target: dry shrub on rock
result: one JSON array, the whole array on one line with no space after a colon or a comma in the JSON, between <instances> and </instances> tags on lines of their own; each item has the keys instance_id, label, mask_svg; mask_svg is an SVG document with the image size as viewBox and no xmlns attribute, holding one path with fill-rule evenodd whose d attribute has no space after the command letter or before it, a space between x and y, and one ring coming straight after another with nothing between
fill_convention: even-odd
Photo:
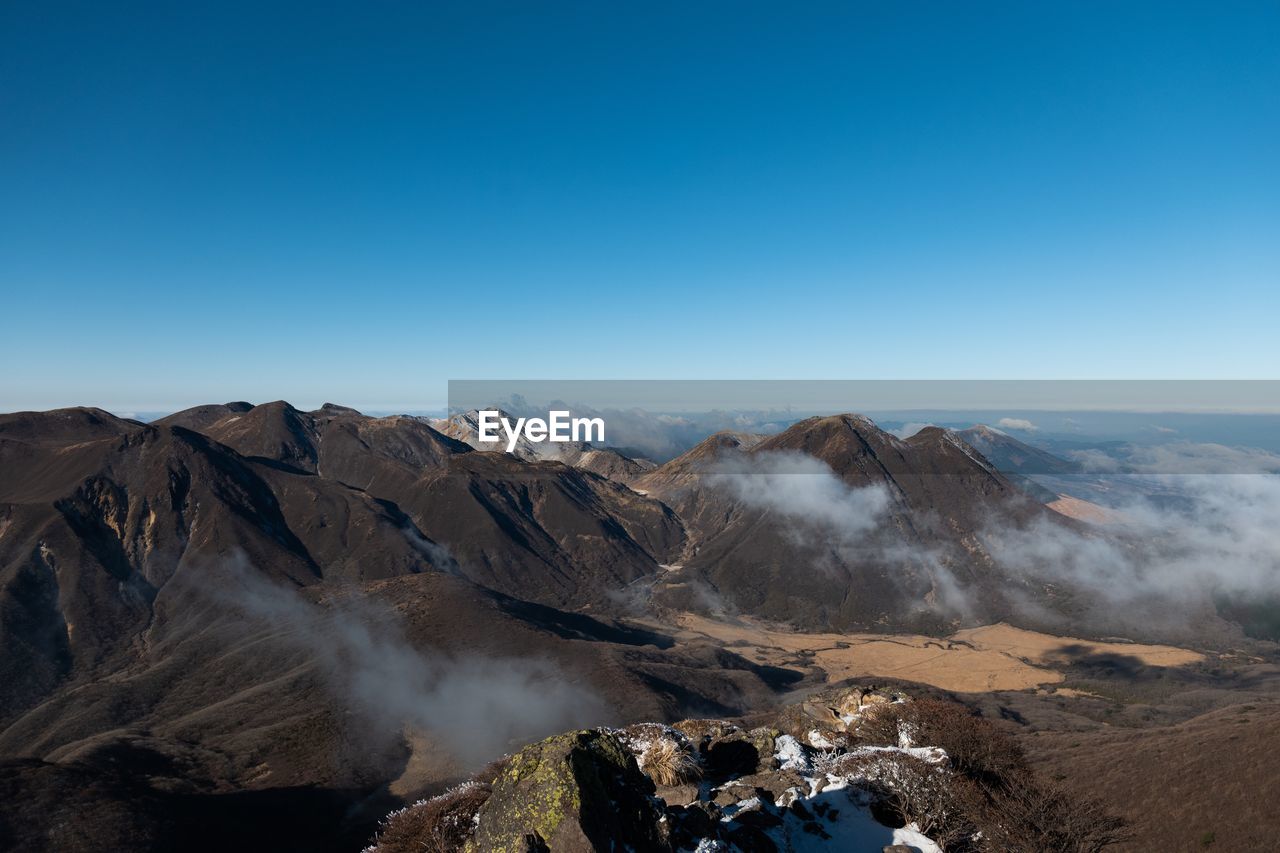
<instances>
[{"instance_id":1,"label":"dry shrub on rock","mask_svg":"<svg viewBox=\"0 0 1280 853\"><path fill-rule=\"evenodd\" d=\"M661 737L654 740L641 754L637 763L642 771L648 775L657 785L669 787L696 780L701 777L701 769L697 758L689 748L668 737Z\"/></svg>"},{"instance_id":2,"label":"dry shrub on rock","mask_svg":"<svg viewBox=\"0 0 1280 853\"><path fill-rule=\"evenodd\" d=\"M865 744L936 746L946 751L950 773L938 774L945 769L906 757L875 759L889 769L882 772L881 780L892 784L893 794L886 802L901 819L916 822L946 850L967 848L1014 853L1053 851L1060 853L1094 853L1129 836L1122 820L1111 814L1102 802L1074 796L1060 785L1044 782L1030 770L1024 755L1014 738L958 703L925 699L879 706L863 718L856 734ZM859 759L856 753L846 757L845 764L852 768ZM929 766L935 773L923 772Z\"/></svg>"},{"instance_id":3,"label":"dry shrub on rock","mask_svg":"<svg viewBox=\"0 0 1280 853\"><path fill-rule=\"evenodd\" d=\"M460 850L472 833L475 817L492 792L489 785L472 781L465 783L442 794L390 814L383 824L373 849L378 853L455 853Z\"/></svg>"}]
</instances>

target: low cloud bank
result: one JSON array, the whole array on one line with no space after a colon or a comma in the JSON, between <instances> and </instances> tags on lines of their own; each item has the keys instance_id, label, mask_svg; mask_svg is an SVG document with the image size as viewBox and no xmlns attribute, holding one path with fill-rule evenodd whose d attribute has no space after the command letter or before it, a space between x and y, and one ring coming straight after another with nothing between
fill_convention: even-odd
<instances>
[{"instance_id":1,"label":"low cloud bank","mask_svg":"<svg viewBox=\"0 0 1280 853\"><path fill-rule=\"evenodd\" d=\"M891 520L895 499L887 485L852 486L844 482L824 461L797 451L774 451L718 460L709 470L705 478L708 487L722 489L748 508L767 511L791 540L813 561L808 567L829 572L837 562L846 566L869 565L894 566L927 574L931 582L932 605L953 614L968 616L973 606L952 573L942 552L904 538Z\"/></svg>"},{"instance_id":2,"label":"low cloud bank","mask_svg":"<svg viewBox=\"0 0 1280 853\"><path fill-rule=\"evenodd\" d=\"M1120 463L1077 455L1095 474L1141 478L1150 490L1126 489L1127 500L1115 507L1121 523L1104 526L1075 524L1046 513L1027 523L991 517L975 537L1003 574L1030 582L1004 591L1030 619L1059 621L1034 592L1046 583L1078 590L1087 609L1076 616L1110 627L1151 628L1173 633L1186 624L1189 613L1212 614L1213 601L1250 602L1280 599L1280 461L1280 457L1262 451L1213 445L1169 445L1135 449ZM984 610L971 591L958 584L943 553L878 533L890 521L892 498L884 486L850 487L819 459L789 452L721 462L708 476L709 485L724 489L748 507L767 510L798 543L834 549L853 560L878 560L889 566L925 566L935 579L935 606L956 616Z\"/></svg>"},{"instance_id":3,"label":"low cloud bank","mask_svg":"<svg viewBox=\"0 0 1280 853\"><path fill-rule=\"evenodd\" d=\"M1122 521L1110 536L1063 532L1044 525L1004 538L1007 551L1016 558L1046 561L1066 577L1097 587L1119 602L1147 595L1184 596L1208 592L1261 597L1280 595L1280 463L1280 456L1260 449L1185 442L1151 446L1131 446L1107 453L1091 449L1071 455L1096 482L1117 484L1117 498L1110 506Z\"/></svg>"},{"instance_id":4,"label":"low cloud bank","mask_svg":"<svg viewBox=\"0 0 1280 853\"><path fill-rule=\"evenodd\" d=\"M822 461L802 453L778 451L746 457L723 459L711 468L707 481L708 486L726 489L733 497L749 506L770 511L794 523L832 533L849 541L858 541L880 524L891 503L888 491L884 487L850 488Z\"/></svg>"},{"instance_id":5,"label":"low cloud bank","mask_svg":"<svg viewBox=\"0 0 1280 853\"><path fill-rule=\"evenodd\" d=\"M322 606L307 600L296 590L274 584L239 559L230 566L230 582L219 587L218 597L249 621L272 628L272 640L308 653L317 663L329 690L378 729L402 732L406 727L428 733L464 765L477 767L515 746L561 730L601 722L607 711L600 699L546 660L421 652L404 639L394 613L356 595Z\"/></svg>"},{"instance_id":6,"label":"low cloud bank","mask_svg":"<svg viewBox=\"0 0 1280 853\"><path fill-rule=\"evenodd\" d=\"M1094 449L1075 451L1067 455L1091 473L1116 473L1150 476L1280 474L1280 455L1256 448L1229 446L1213 443L1173 442L1159 445L1130 445L1110 452Z\"/></svg>"},{"instance_id":7,"label":"low cloud bank","mask_svg":"<svg viewBox=\"0 0 1280 853\"><path fill-rule=\"evenodd\" d=\"M1038 427L1031 421L1027 419L1004 417L998 420L996 424L999 428L1023 431L1037 431Z\"/></svg>"}]
</instances>

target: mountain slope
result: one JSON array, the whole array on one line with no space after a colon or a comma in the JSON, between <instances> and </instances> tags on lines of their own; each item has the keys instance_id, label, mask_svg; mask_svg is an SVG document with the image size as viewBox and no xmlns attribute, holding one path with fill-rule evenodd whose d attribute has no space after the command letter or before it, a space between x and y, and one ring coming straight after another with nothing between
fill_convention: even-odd
<instances>
[{"instance_id":1,"label":"mountain slope","mask_svg":"<svg viewBox=\"0 0 1280 853\"><path fill-rule=\"evenodd\" d=\"M255 463L197 433L178 426L137 426L125 436L71 444L67 447L27 445L27 453L5 465L0 482L0 633L7 652L3 666L13 688L5 693L1 716L32 703L59 678L87 674L127 653L133 637L163 613L156 601L159 592L178 571L199 571L200 563L242 557L273 577L304 585L326 579L353 580L422 571L434 565L421 536L397 509L341 484Z\"/></svg>"},{"instance_id":2,"label":"mountain slope","mask_svg":"<svg viewBox=\"0 0 1280 853\"><path fill-rule=\"evenodd\" d=\"M455 756L455 744L477 742L496 755L567 725L598 725L645 715L665 719L700 711L739 713L763 703L794 680L708 644L673 646L669 638L625 625L522 602L437 571L338 587L327 583L270 595L227 568L205 567L205 573L184 570L158 593L164 616L139 636L130 662L56 693L0 730L0 787L17 804L45 804L10 829L25 838L37 826L90 829L92 835L58 849L94 849L91 837L132 839L124 846L215 850L238 844L248 849L353 850L370 835L375 821L402 797L436 789L478 767L474 755ZM547 706L570 716L540 717Z\"/></svg>"},{"instance_id":3,"label":"mountain slope","mask_svg":"<svg viewBox=\"0 0 1280 853\"><path fill-rule=\"evenodd\" d=\"M369 720L391 697L437 669L479 695L458 705L482 715L512 705L504 725L519 733L538 725L539 697L585 693L603 720L638 713L666 718L704 708L739 713L800 677L754 665L710 643L690 643L551 606L563 600L607 610L610 596L683 547L683 529L670 509L615 482L556 462L528 463L499 454L477 453L413 418L369 418L338 406L307 413L279 403L198 407L147 426L88 409L0 417L0 718L0 788L24 802L46 802L50 792L70 784L83 794L78 809L103 816L102 838L128 839L152 826L239 825L269 802L310 802L362 821L357 805L367 797L434 784L461 771L449 754L449 720L430 720L425 734ZM558 674L550 685L501 682L525 671ZM343 840L332 825L320 848ZM375 698L360 684L381 685Z\"/></svg>"},{"instance_id":4,"label":"mountain slope","mask_svg":"<svg viewBox=\"0 0 1280 853\"><path fill-rule=\"evenodd\" d=\"M1078 465L1021 441L1001 431L981 424L959 431L955 434L980 453L1000 471L1028 476L1039 474L1052 474L1061 475L1079 472Z\"/></svg>"},{"instance_id":5,"label":"mountain slope","mask_svg":"<svg viewBox=\"0 0 1280 853\"><path fill-rule=\"evenodd\" d=\"M658 600L679 608L717 600L734 610L805 625L846 629L885 626L934 630L972 611L971 604L978 599L985 615L1005 612L1001 581L991 570L992 560L972 533L994 518L1010 524L1023 523L1045 512L977 453L946 430L927 428L904 442L857 415L809 419L747 447L735 439L722 438L664 466L637 485L652 485L655 494L685 508L692 543L681 571L659 589Z\"/></svg>"},{"instance_id":6,"label":"mountain slope","mask_svg":"<svg viewBox=\"0 0 1280 853\"><path fill-rule=\"evenodd\" d=\"M331 403L314 412L302 412L283 402L259 405L246 412L232 412L201 427L205 434L251 458L288 471L308 473L351 486L402 511L420 533L447 549L452 568L483 584L519 597L559 605L601 603L609 591L651 573L683 544L683 531L677 518L656 501L646 500L617 484L556 462L532 464L507 453L479 453L463 442L442 434L422 419L404 416L373 418Z\"/></svg>"}]
</instances>

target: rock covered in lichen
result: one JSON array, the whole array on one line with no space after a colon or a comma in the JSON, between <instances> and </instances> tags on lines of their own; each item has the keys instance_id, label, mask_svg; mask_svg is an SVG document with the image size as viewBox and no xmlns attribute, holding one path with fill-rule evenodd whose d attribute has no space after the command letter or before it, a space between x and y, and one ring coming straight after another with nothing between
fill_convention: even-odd
<instances>
[{"instance_id":1,"label":"rock covered in lichen","mask_svg":"<svg viewBox=\"0 0 1280 853\"><path fill-rule=\"evenodd\" d=\"M478 814L476 830L466 849L488 853L518 853L547 849L569 853L627 847L638 850L665 849L661 809L653 798L654 784L638 769L635 759L612 733L599 730L585 730L555 736L527 747L513 757L493 783L491 795Z\"/></svg>"}]
</instances>

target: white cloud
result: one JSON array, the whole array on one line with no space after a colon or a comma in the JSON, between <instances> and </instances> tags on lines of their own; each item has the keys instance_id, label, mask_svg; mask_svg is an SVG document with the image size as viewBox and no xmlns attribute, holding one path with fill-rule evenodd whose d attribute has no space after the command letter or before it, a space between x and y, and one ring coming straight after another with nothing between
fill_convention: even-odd
<instances>
[{"instance_id":1,"label":"white cloud","mask_svg":"<svg viewBox=\"0 0 1280 853\"><path fill-rule=\"evenodd\" d=\"M1007 418L1002 418L997 422L997 426L1005 429L1009 429L1027 431L1035 431L1039 428L1030 420L1018 418Z\"/></svg>"},{"instance_id":2,"label":"white cloud","mask_svg":"<svg viewBox=\"0 0 1280 853\"><path fill-rule=\"evenodd\" d=\"M751 506L768 510L798 521L837 531L844 537L857 539L878 525L892 502L887 490L879 485L853 489L847 485L822 460L800 453L774 452L761 454L748 458L722 460L713 470L709 486L726 488L738 499Z\"/></svg>"},{"instance_id":3,"label":"white cloud","mask_svg":"<svg viewBox=\"0 0 1280 853\"><path fill-rule=\"evenodd\" d=\"M1106 535L1081 531L1042 519L1024 528L998 524L984 532L984 541L998 561L1007 568L1045 571L1125 606L1141 601L1196 600L1215 592L1260 596L1280 593L1280 530L1273 522L1280 514L1280 478L1270 474L1216 474L1162 475L1167 485L1175 486L1183 501L1173 506L1138 499L1119 507L1127 523Z\"/></svg>"},{"instance_id":4,"label":"white cloud","mask_svg":"<svg viewBox=\"0 0 1280 853\"><path fill-rule=\"evenodd\" d=\"M901 428L894 430L887 430L891 434L900 439L906 439L914 435L923 429L930 426L934 426L934 424L923 422L911 422L904 424Z\"/></svg>"},{"instance_id":5,"label":"white cloud","mask_svg":"<svg viewBox=\"0 0 1280 853\"><path fill-rule=\"evenodd\" d=\"M1152 446L1130 445L1110 452L1094 449L1069 452L1068 456L1090 473L1122 473L1130 475L1209 475L1280 474L1280 455L1256 448L1232 447L1211 443L1177 442Z\"/></svg>"},{"instance_id":6,"label":"white cloud","mask_svg":"<svg viewBox=\"0 0 1280 853\"><path fill-rule=\"evenodd\" d=\"M1026 524L1001 515L990 517L976 537L1000 571L1033 587L1042 582L1063 583L1089 607L1089 624L1098 630L1182 631L1193 614L1212 613L1212 595L1221 594L1241 600L1280 593L1280 456L1256 449L1179 443L1154 447L1130 447L1117 458L1098 451L1073 454L1096 476L1147 482L1162 487L1148 498L1135 495L1113 507L1124 522L1104 529L1066 523L1048 513ZM747 506L767 510L798 543L834 551L847 565L868 562L900 567L911 564L927 570L933 579L940 609L963 613L973 602L950 571L965 555L893 537L891 493L882 486L850 487L821 460L795 453L769 453L722 461L710 474L710 484L726 489ZM1015 584L1005 590L1023 616L1054 620L1062 617L1044 608L1043 601Z\"/></svg>"}]
</instances>

